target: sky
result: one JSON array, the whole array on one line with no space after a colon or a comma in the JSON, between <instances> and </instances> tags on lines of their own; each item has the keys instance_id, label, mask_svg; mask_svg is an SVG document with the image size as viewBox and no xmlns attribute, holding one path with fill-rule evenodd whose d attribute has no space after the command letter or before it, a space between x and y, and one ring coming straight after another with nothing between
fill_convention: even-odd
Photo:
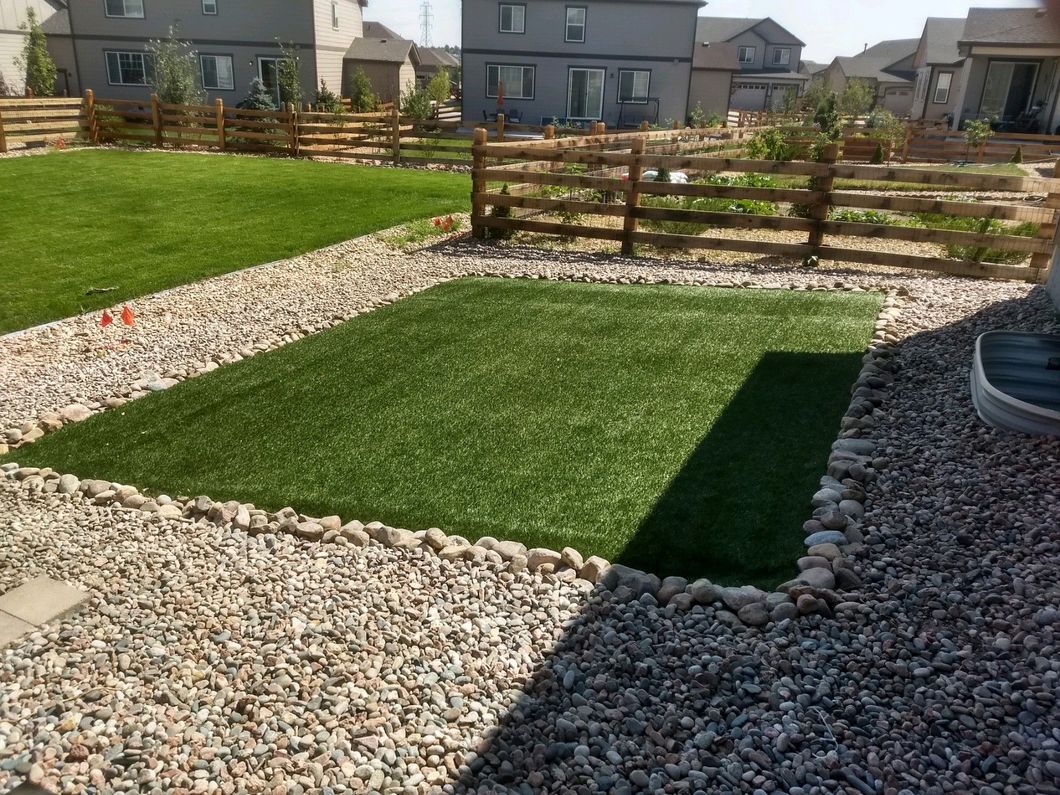
<instances>
[{"instance_id":1,"label":"sky","mask_svg":"<svg viewBox=\"0 0 1060 795\"><path fill-rule=\"evenodd\" d=\"M1031 0L710 0L708 6L700 11L701 15L740 17L771 17L807 43L802 59L829 63L834 56L858 54L865 45L889 39L919 38L927 15L939 17L965 17L969 7L1024 7L1037 5ZM420 41L420 10L423 0L372 0L366 10L366 18L383 22L402 36ZM435 46L460 43L460 0L431 0L434 16L432 40Z\"/></svg>"}]
</instances>

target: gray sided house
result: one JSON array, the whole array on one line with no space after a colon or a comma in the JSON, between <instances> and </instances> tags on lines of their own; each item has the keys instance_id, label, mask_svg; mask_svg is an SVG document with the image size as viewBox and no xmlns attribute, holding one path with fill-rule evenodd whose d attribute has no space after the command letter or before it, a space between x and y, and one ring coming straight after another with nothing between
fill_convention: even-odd
<instances>
[{"instance_id":1,"label":"gray sided house","mask_svg":"<svg viewBox=\"0 0 1060 795\"><path fill-rule=\"evenodd\" d=\"M364 71L371 81L375 93L381 102L400 102L401 95L416 86L416 71L420 64L419 51L414 42L399 36L392 30L378 22L364 22L364 36L354 40L345 54L344 78L342 85L344 95L349 95L354 74L358 68Z\"/></svg>"},{"instance_id":2,"label":"gray sided house","mask_svg":"<svg viewBox=\"0 0 1060 795\"><path fill-rule=\"evenodd\" d=\"M969 11L964 30L958 43L961 53L965 58L954 124L957 128L965 120L978 118L991 119L999 129L1018 132L1056 133L1060 127L1060 37L1054 20L1047 19L1044 10L1033 8L994 9L974 8Z\"/></svg>"},{"instance_id":3,"label":"gray sided house","mask_svg":"<svg viewBox=\"0 0 1060 795\"><path fill-rule=\"evenodd\" d=\"M696 15L704 0L533 0L529 2L508 2L501 0L463 0L462 98L465 119L490 118L499 111L530 124L550 123L554 120L579 125L602 120L611 128L636 126L642 121L685 120L687 113Z\"/></svg>"},{"instance_id":4,"label":"gray sided house","mask_svg":"<svg viewBox=\"0 0 1060 795\"><path fill-rule=\"evenodd\" d=\"M56 95L76 96L81 92L71 31L67 0L0 0L0 72L11 94L23 96L25 88L25 70L16 63L21 55L26 38L25 31L29 9L33 10L47 36L49 49L58 71L55 87Z\"/></svg>"},{"instance_id":5,"label":"gray sided house","mask_svg":"<svg viewBox=\"0 0 1060 795\"><path fill-rule=\"evenodd\" d=\"M817 74L836 92L842 92L849 81L856 78L868 82L874 89L874 107L885 108L900 116L908 116L912 110L915 72L913 64L921 39L884 40L855 56L835 58L829 66Z\"/></svg>"},{"instance_id":6,"label":"gray sided house","mask_svg":"<svg viewBox=\"0 0 1060 795\"><path fill-rule=\"evenodd\" d=\"M782 109L787 95L799 96L811 77L799 71L804 43L789 31L770 18L700 17L697 22L696 53L706 57L709 50L723 44L735 51L737 72L732 75L730 105L732 109L757 111ZM714 84L720 76L703 74L693 77L697 97L705 93L703 87ZM711 59L720 59L720 53L716 53ZM700 57L701 64L708 59Z\"/></svg>"},{"instance_id":7,"label":"gray sided house","mask_svg":"<svg viewBox=\"0 0 1060 795\"><path fill-rule=\"evenodd\" d=\"M279 41L295 45L300 55L302 92L308 102L323 79L336 92L341 89L344 58L352 40L362 35L362 7L367 0L74 0L70 4L70 16L81 87L93 89L98 97L143 99L150 95L150 63L144 49L150 40L164 38L174 26L180 39L191 42L198 55L200 74L209 99L222 98L226 104L236 104L245 96L252 78L259 77L277 94L277 61L281 54Z\"/></svg>"},{"instance_id":8,"label":"gray sided house","mask_svg":"<svg viewBox=\"0 0 1060 795\"><path fill-rule=\"evenodd\" d=\"M965 18L927 18L913 63L916 74L911 119L938 120L950 118L955 114L960 93L960 80L965 59L960 53L957 43L964 31Z\"/></svg>"}]
</instances>

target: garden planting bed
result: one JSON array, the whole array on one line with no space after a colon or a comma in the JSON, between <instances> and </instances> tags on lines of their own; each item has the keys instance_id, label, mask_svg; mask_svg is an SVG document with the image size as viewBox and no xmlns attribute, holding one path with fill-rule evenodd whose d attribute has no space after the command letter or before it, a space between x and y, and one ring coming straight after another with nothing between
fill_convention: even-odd
<instances>
[{"instance_id":1,"label":"garden planting bed","mask_svg":"<svg viewBox=\"0 0 1060 795\"><path fill-rule=\"evenodd\" d=\"M452 278L471 275L878 292L900 299L902 311L882 317L860 397L870 402L838 432L875 448L868 462L833 455L833 475L862 474L864 516L843 525L864 538L847 545L848 570L861 582L851 594L803 584L794 613L737 618L746 590L657 583L571 577L574 550L527 565L489 543L473 547L437 530L415 535L381 525L339 524L284 512L282 533L261 532L270 514L243 505L192 498L186 504L101 483L26 470L0 484L0 589L42 573L91 590L96 597L83 615L32 634L6 652L0 674L10 684L0 696L0 786L22 776L72 792L109 783L163 790L215 780L224 791L330 787L337 792L481 791L599 788L635 791L660 788L862 792L1051 791L1060 773L1053 723L1056 675L1052 575L1059 552L1055 526L1060 453L1056 442L1001 433L977 423L965 384L975 334L996 326L1048 332L1056 323L1043 291L1022 285L753 265L707 267L462 244L405 255L369 239L138 301L138 326L110 335L90 316L1 341L3 422L25 437L141 395L300 337L360 313Z\"/></svg>"}]
</instances>

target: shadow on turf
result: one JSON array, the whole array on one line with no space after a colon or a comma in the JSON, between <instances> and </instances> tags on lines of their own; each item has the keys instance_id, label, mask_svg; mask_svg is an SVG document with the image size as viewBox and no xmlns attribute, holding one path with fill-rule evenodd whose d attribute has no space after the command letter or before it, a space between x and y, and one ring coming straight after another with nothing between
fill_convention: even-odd
<instances>
[{"instance_id":1,"label":"shadow on turf","mask_svg":"<svg viewBox=\"0 0 1060 795\"><path fill-rule=\"evenodd\" d=\"M518 684L523 691L498 727L486 734L471 765L472 772L451 782L457 793L625 793L655 791L671 781L665 767L697 758L704 776L683 791L709 793L750 791L746 772L767 768L784 792L796 786L839 790L851 783L843 768L827 763L826 753L836 748L831 729L837 722L853 724L850 730L870 739L881 732L879 712L859 711L850 715L843 700L824 700L798 716L808 760L797 775L789 759L761 732L766 726L746 714L754 706L776 721L779 707L774 687L793 671L786 647L772 647L775 653L757 655L750 651L762 633L717 620L713 609L697 606L691 611L700 621L693 636L679 640L665 611L648 609L638 603L618 606L599 586L529 680ZM679 509L709 471L705 457L717 440L735 431L752 395L778 396L768 390L782 386L783 356L767 358L748 380L726 414L697 449L641 529L649 529L675 506ZM1023 328L1024 300L1006 300L955 324L908 338L902 345L928 350L913 380L932 367L934 345L943 345L957 381L966 383L976 335L996 328ZM979 423L968 390L955 396L951 408L972 423ZM578 745L613 768L610 774L601 771L599 762L577 768ZM998 443L1023 451L1028 437L998 431ZM915 455L918 441L896 439L897 448ZM850 626L835 618L836 631L861 631L857 618ZM928 413L921 418L925 439L933 432L933 421ZM853 692L863 689L863 679L854 671L849 684ZM959 751L979 758L985 755L975 746L960 745ZM1029 301L1049 302L1042 287L1036 287ZM905 647L898 643L887 656L900 661ZM713 733L705 749L696 742L702 731ZM884 784L897 789L906 784L894 774ZM648 778L647 788L632 779L638 769ZM655 759L656 764L645 769L636 760ZM570 729L579 719L590 731ZM990 732L996 743L1003 728ZM807 511L808 494L799 509ZM596 692L581 696L588 685Z\"/></svg>"},{"instance_id":2,"label":"shadow on turf","mask_svg":"<svg viewBox=\"0 0 1060 795\"><path fill-rule=\"evenodd\" d=\"M790 578L802 545L799 530L807 515L807 496L815 491L842 416L850 401L850 386L861 367L861 353L816 353L766 352L650 510L616 562L659 574L684 576L690 579L705 576L724 584L756 584L766 588ZM747 444L749 427L759 444Z\"/></svg>"}]
</instances>

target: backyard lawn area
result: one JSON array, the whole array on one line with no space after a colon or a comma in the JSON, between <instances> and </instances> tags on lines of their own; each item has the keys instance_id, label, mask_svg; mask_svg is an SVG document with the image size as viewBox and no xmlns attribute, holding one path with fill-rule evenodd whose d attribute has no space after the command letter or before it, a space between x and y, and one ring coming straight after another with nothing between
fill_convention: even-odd
<instances>
[{"instance_id":1,"label":"backyard lawn area","mask_svg":"<svg viewBox=\"0 0 1060 795\"><path fill-rule=\"evenodd\" d=\"M0 302L0 334L122 302L152 292L264 262L280 259L419 218L466 210L469 206L469 181L466 175L339 165L298 160L163 153L94 150L0 160L0 239L5 253L0 262L5 297Z\"/></svg>"},{"instance_id":2,"label":"backyard lawn area","mask_svg":"<svg viewBox=\"0 0 1060 795\"><path fill-rule=\"evenodd\" d=\"M415 530L434 526L475 539L485 534L558 549L567 546L666 575L708 576L718 582L773 585L794 575L794 562L803 549L801 531L882 300L870 294L574 284L537 281L464 279L444 284L268 354L256 356L68 427L16 452L19 463L126 483L163 493L249 501L272 511L288 505L308 514L381 521Z\"/></svg>"}]
</instances>

